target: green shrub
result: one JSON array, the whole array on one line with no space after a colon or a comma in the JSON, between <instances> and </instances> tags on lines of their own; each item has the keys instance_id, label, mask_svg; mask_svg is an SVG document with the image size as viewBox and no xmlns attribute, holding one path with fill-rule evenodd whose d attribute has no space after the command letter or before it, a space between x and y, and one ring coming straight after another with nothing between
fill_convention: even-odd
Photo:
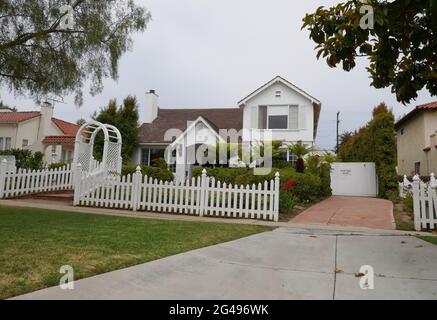
<instances>
[{"instance_id":1,"label":"green shrub","mask_svg":"<svg viewBox=\"0 0 437 320\"><path fill-rule=\"evenodd\" d=\"M388 190L386 193L386 198L391 201L394 202L398 202L400 199L399 195L399 191L397 190Z\"/></svg>"},{"instance_id":2,"label":"green shrub","mask_svg":"<svg viewBox=\"0 0 437 320\"><path fill-rule=\"evenodd\" d=\"M313 201L325 195L329 186L323 186L321 178L313 174L307 173L298 173L292 168L289 167L280 169L274 167L268 175L253 175L253 169L245 168L207 168L207 172L208 176L215 177L217 181L225 182L228 184L249 185L262 183L273 180L276 172L280 173L281 186L288 181L292 179L296 179L296 183L288 192L295 203L302 202ZM200 176L203 169L198 167L193 169L193 176L196 177ZM283 202L286 197L282 196ZM281 206L288 206L284 204L280 204Z\"/></svg>"},{"instance_id":3,"label":"green shrub","mask_svg":"<svg viewBox=\"0 0 437 320\"><path fill-rule=\"evenodd\" d=\"M146 176L151 177L154 179L165 181L173 181L174 177L172 172L167 168L153 167L142 165L140 165L141 171L143 175L148 175ZM122 168L122 175L134 174L138 165L134 164L125 164Z\"/></svg>"},{"instance_id":4,"label":"green shrub","mask_svg":"<svg viewBox=\"0 0 437 320\"><path fill-rule=\"evenodd\" d=\"M58 163L53 163L49 165L48 166L49 169L56 169L64 167L68 164L60 162Z\"/></svg>"},{"instance_id":5,"label":"green shrub","mask_svg":"<svg viewBox=\"0 0 437 320\"><path fill-rule=\"evenodd\" d=\"M404 200L403 205L405 209L407 212L412 214L414 211L414 207L413 196L412 192L407 192L406 196Z\"/></svg>"},{"instance_id":6,"label":"green shrub","mask_svg":"<svg viewBox=\"0 0 437 320\"><path fill-rule=\"evenodd\" d=\"M15 156L16 163L16 167L24 169L39 170L43 167L43 159L44 155L40 152L33 152L29 150L17 149L6 150L0 151L0 155L4 155Z\"/></svg>"},{"instance_id":7,"label":"green shrub","mask_svg":"<svg viewBox=\"0 0 437 320\"><path fill-rule=\"evenodd\" d=\"M285 191L281 191L280 194L280 201L279 199L280 206L279 204L280 208L279 209L280 213L290 213L296 204L296 200L290 193Z\"/></svg>"},{"instance_id":8,"label":"green shrub","mask_svg":"<svg viewBox=\"0 0 437 320\"><path fill-rule=\"evenodd\" d=\"M157 167L163 169L168 169L168 165L164 158L160 158L156 159L152 161L152 165L153 167Z\"/></svg>"},{"instance_id":9,"label":"green shrub","mask_svg":"<svg viewBox=\"0 0 437 320\"><path fill-rule=\"evenodd\" d=\"M383 102L379 106L374 109L371 121L364 127L355 132L341 147L338 154L339 158L345 162L375 162L379 184L379 196L385 198L392 197L393 190L397 189L398 185L396 170L397 161L395 128L394 127L395 120L393 114Z\"/></svg>"}]
</instances>

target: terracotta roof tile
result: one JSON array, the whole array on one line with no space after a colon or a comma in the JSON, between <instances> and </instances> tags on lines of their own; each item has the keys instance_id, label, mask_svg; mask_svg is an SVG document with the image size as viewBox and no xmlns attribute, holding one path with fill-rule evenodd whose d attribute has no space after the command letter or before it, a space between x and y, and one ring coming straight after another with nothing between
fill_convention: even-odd
<instances>
[{"instance_id":1,"label":"terracotta roof tile","mask_svg":"<svg viewBox=\"0 0 437 320\"><path fill-rule=\"evenodd\" d=\"M27 112L0 112L0 123L17 123L32 119L40 116L42 114L38 111L31 111ZM52 118L52 120L59 129L66 135L75 135L81 126L68 122L56 118Z\"/></svg>"},{"instance_id":2,"label":"terracotta roof tile","mask_svg":"<svg viewBox=\"0 0 437 320\"><path fill-rule=\"evenodd\" d=\"M425 104L416 106L413 110L404 116L398 121L395 124L395 129L398 130L400 129L402 125L404 125L407 121L411 119L417 114L423 111L437 111L437 101L436 101Z\"/></svg>"},{"instance_id":3,"label":"terracotta roof tile","mask_svg":"<svg viewBox=\"0 0 437 320\"><path fill-rule=\"evenodd\" d=\"M437 101L435 101L433 102L417 106L416 109L423 110L433 109L437 109Z\"/></svg>"},{"instance_id":4,"label":"terracotta roof tile","mask_svg":"<svg viewBox=\"0 0 437 320\"><path fill-rule=\"evenodd\" d=\"M45 144L74 144L75 142L75 135L67 135L63 136L46 136L43 140L42 142Z\"/></svg>"},{"instance_id":5,"label":"terracotta roof tile","mask_svg":"<svg viewBox=\"0 0 437 320\"><path fill-rule=\"evenodd\" d=\"M40 116L40 112L34 111L36 112L0 112L0 123L17 123L31 119Z\"/></svg>"},{"instance_id":6,"label":"terracotta roof tile","mask_svg":"<svg viewBox=\"0 0 437 320\"><path fill-rule=\"evenodd\" d=\"M72 123L61 120L56 118L52 118L52 120L59 128L64 134L69 135L76 135L77 131L79 130L80 126Z\"/></svg>"}]
</instances>

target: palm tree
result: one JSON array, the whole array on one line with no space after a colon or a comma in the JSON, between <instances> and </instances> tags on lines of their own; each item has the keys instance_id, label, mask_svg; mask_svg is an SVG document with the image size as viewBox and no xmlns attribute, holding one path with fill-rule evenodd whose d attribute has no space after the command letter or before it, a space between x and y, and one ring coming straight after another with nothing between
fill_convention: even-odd
<instances>
[{"instance_id":1,"label":"palm tree","mask_svg":"<svg viewBox=\"0 0 437 320\"><path fill-rule=\"evenodd\" d=\"M313 148L308 146L301 141L299 141L287 147L289 148L287 149L298 158L296 164L296 171L299 172L303 173L305 168L303 158L306 154L310 153L313 149Z\"/></svg>"}]
</instances>

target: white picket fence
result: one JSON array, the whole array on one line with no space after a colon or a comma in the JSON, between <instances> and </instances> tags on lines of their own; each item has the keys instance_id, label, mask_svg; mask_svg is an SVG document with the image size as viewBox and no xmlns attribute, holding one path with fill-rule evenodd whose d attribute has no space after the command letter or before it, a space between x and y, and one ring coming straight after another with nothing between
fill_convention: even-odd
<instances>
[{"instance_id":1,"label":"white picket fence","mask_svg":"<svg viewBox=\"0 0 437 320\"><path fill-rule=\"evenodd\" d=\"M403 180L403 181L399 183L399 194L400 198L405 198L407 194L407 193L412 191L412 186L413 186L412 182L409 181L406 175L404 175Z\"/></svg>"},{"instance_id":2,"label":"white picket fence","mask_svg":"<svg viewBox=\"0 0 437 320\"><path fill-rule=\"evenodd\" d=\"M416 231L425 230L437 230L437 182L435 178L434 174L431 174L430 183L424 183L417 174L413 179L413 187L412 187L414 206L414 222Z\"/></svg>"},{"instance_id":3,"label":"white picket fence","mask_svg":"<svg viewBox=\"0 0 437 320\"><path fill-rule=\"evenodd\" d=\"M212 177L208 177L205 169L201 177L193 178L183 183L159 181L142 175L139 166L135 174L126 176L101 179L76 171L75 205L87 206L159 212L173 213L191 215L240 218L258 219L278 221L279 213L279 194L280 182L279 173L277 173L275 179L263 184L248 186L235 186L217 181Z\"/></svg>"},{"instance_id":4,"label":"white picket fence","mask_svg":"<svg viewBox=\"0 0 437 320\"><path fill-rule=\"evenodd\" d=\"M0 198L9 198L28 194L52 191L73 189L73 171L70 164L61 168L36 170L19 169L14 171L7 171L7 164L4 159L0 165Z\"/></svg>"}]
</instances>

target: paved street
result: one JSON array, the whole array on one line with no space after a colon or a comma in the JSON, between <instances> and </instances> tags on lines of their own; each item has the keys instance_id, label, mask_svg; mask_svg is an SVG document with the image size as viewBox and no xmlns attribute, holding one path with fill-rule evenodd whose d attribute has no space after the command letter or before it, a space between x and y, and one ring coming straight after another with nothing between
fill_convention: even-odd
<instances>
[{"instance_id":1,"label":"paved street","mask_svg":"<svg viewBox=\"0 0 437 320\"><path fill-rule=\"evenodd\" d=\"M54 287L18 297L18 299L437 299L437 247L413 237L380 231L366 233L322 230L310 230L295 228L279 228L273 231L251 236L246 238L185 253L121 270L112 272L75 282L75 289L67 291ZM363 264L373 266L375 273L375 290L362 290L359 286L359 279L354 276Z\"/></svg>"}]
</instances>

